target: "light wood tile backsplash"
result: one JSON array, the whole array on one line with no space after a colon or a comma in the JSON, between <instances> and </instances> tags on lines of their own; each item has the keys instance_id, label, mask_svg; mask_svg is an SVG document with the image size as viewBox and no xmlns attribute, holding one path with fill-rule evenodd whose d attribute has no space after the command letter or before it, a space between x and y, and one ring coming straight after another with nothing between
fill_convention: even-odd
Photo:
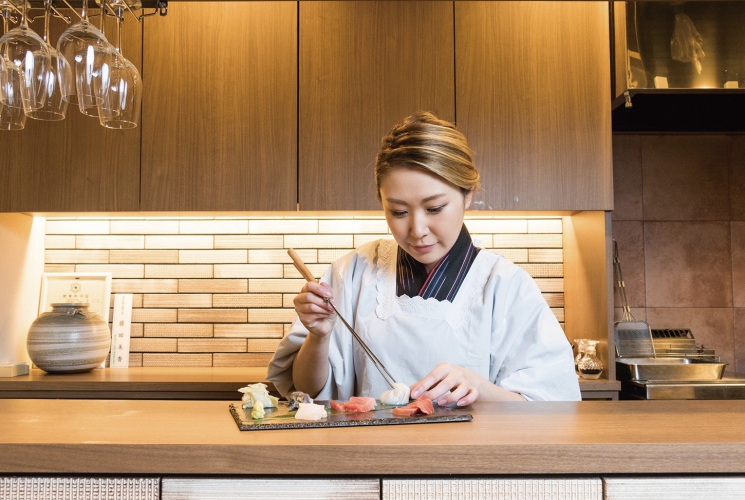
<instances>
[{"instance_id":1,"label":"light wood tile backsplash","mask_svg":"<svg viewBox=\"0 0 745 500\"><path fill-rule=\"evenodd\" d=\"M286 254L286 248L295 247L314 275L320 277L331 262L366 242L390 235L383 217L316 217L296 217L156 218L49 218L46 223L45 271L50 272L112 272L112 293L133 293L133 316L130 366L266 366L280 340L295 317L291 301L304 282ZM535 280L556 317L563 323L564 314L562 228L562 218L523 219L469 216L466 223L476 243L488 251L500 253L525 269Z\"/></svg>"}]
</instances>

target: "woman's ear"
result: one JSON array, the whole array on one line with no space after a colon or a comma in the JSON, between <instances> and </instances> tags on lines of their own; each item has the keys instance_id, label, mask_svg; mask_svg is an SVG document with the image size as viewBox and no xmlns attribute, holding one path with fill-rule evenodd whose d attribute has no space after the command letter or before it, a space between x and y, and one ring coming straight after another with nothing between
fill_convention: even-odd
<instances>
[{"instance_id":1,"label":"woman's ear","mask_svg":"<svg viewBox=\"0 0 745 500\"><path fill-rule=\"evenodd\" d=\"M466 210L470 207L472 200L473 195L473 191L470 191L469 193L464 196L464 209L466 209Z\"/></svg>"}]
</instances>

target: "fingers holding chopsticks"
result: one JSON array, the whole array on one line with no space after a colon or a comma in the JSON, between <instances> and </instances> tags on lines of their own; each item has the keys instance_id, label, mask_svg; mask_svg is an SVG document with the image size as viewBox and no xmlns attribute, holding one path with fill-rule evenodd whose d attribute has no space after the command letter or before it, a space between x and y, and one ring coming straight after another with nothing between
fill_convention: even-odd
<instances>
[{"instance_id":1,"label":"fingers holding chopsticks","mask_svg":"<svg viewBox=\"0 0 745 500\"><path fill-rule=\"evenodd\" d=\"M336 319L336 315L332 307L325 299L333 300L333 292L330 286L325 283L317 284L319 283L309 281L303 287L301 291L294 299L294 304L295 310L301 322L311 333L321 336L325 336L329 334L333 328Z\"/></svg>"}]
</instances>

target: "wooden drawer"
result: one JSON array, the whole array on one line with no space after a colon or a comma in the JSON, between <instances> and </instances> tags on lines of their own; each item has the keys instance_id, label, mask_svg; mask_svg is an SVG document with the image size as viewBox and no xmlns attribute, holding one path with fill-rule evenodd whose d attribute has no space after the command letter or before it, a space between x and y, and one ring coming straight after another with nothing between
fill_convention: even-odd
<instances>
[{"instance_id":1,"label":"wooden drawer","mask_svg":"<svg viewBox=\"0 0 745 500\"><path fill-rule=\"evenodd\" d=\"M160 478L116 478L76 477L0 477L0 500L34 500L39 499L54 500L159 500Z\"/></svg>"},{"instance_id":2,"label":"wooden drawer","mask_svg":"<svg viewBox=\"0 0 745 500\"><path fill-rule=\"evenodd\" d=\"M606 500L695 500L702 499L741 500L745 499L745 477L736 477L701 476L697 477L667 477L663 478L647 477L603 478Z\"/></svg>"},{"instance_id":3,"label":"wooden drawer","mask_svg":"<svg viewBox=\"0 0 745 500\"><path fill-rule=\"evenodd\" d=\"M601 478L554 478L550 479L532 478L512 478L432 479L411 479L386 479L382 481L382 500L454 500L465 498L484 500L518 500L540 500L544 499L559 500L602 500L603 494Z\"/></svg>"},{"instance_id":4,"label":"wooden drawer","mask_svg":"<svg viewBox=\"0 0 745 500\"><path fill-rule=\"evenodd\" d=\"M162 500L192 500L251 499L294 500L348 499L363 500L380 500L380 480L374 479L210 479L164 478Z\"/></svg>"}]
</instances>

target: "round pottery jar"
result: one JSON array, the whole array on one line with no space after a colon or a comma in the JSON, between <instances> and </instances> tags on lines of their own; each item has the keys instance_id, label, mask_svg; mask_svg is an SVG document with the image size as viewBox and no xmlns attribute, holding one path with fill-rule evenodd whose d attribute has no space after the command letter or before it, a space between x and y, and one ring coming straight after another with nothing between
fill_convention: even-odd
<instances>
[{"instance_id":1,"label":"round pottery jar","mask_svg":"<svg viewBox=\"0 0 745 500\"><path fill-rule=\"evenodd\" d=\"M51 373L77 373L90 371L100 365L108 354L111 341L110 331L105 321L96 313L88 310L89 304L69 303L53 303L51 311L42 313L31 325L27 338L27 350L30 358L38 368Z\"/></svg>"}]
</instances>

